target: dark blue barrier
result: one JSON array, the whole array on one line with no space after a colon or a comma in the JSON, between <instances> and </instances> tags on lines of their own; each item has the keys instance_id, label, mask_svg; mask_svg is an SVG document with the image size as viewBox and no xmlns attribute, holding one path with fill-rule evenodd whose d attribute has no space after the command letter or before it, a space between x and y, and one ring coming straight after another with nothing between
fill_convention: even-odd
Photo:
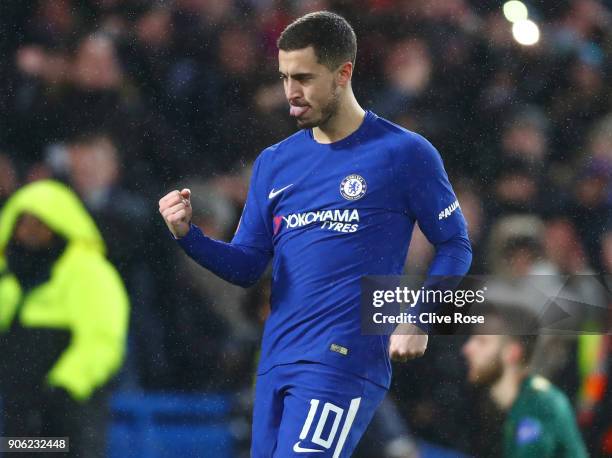
<instances>
[{"instance_id":1,"label":"dark blue barrier","mask_svg":"<svg viewBox=\"0 0 612 458\"><path fill-rule=\"evenodd\" d=\"M461 453L454 450L439 446L435 444L423 441L419 441L419 457L422 458L470 458L469 456Z\"/></svg>"},{"instance_id":2,"label":"dark blue barrier","mask_svg":"<svg viewBox=\"0 0 612 458\"><path fill-rule=\"evenodd\" d=\"M113 398L111 404L113 419L109 432L108 442L109 446L108 453L109 458L175 458L203 457L232 458L234 454L233 440L229 425L229 415L231 407L231 396L205 394L184 395L163 393L118 393Z\"/></svg>"}]
</instances>

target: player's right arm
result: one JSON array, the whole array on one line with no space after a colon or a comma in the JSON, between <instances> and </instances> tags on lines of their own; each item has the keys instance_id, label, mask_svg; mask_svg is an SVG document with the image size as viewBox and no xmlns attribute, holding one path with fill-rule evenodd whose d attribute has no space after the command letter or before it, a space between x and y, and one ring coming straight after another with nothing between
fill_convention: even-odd
<instances>
[{"instance_id":1,"label":"player's right arm","mask_svg":"<svg viewBox=\"0 0 612 458\"><path fill-rule=\"evenodd\" d=\"M169 193L159 201L159 210L168 228L184 251L199 264L229 282L245 287L251 286L258 280L264 271L272 255L272 241L271 230L263 215L261 195L258 188L259 159L254 166L249 192L238 229L231 243L214 240L204 235L200 229L191 223L192 210L190 199L191 195L189 189L176 190Z\"/></svg>"}]
</instances>

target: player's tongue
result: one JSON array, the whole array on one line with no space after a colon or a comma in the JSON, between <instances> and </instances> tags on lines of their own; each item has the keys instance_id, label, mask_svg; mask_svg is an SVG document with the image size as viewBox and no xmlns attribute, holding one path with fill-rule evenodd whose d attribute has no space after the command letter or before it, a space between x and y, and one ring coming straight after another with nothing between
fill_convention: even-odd
<instances>
[{"instance_id":1,"label":"player's tongue","mask_svg":"<svg viewBox=\"0 0 612 458\"><path fill-rule=\"evenodd\" d=\"M290 108L290 115L294 117L298 117L305 113L308 109L308 106L297 106L291 105Z\"/></svg>"}]
</instances>

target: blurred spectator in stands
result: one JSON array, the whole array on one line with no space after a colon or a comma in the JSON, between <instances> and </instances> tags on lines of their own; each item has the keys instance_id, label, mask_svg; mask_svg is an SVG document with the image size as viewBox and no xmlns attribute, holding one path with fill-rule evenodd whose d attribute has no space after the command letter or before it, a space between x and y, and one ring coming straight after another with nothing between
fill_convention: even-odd
<instances>
[{"instance_id":1,"label":"blurred spectator in stands","mask_svg":"<svg viewBox=\"0 0 612 458\"><path fill-rule=\"evenodd\" d=\"M11 159L7 154L0 152L0 210L8 198L16 189L18 185L18 179L17 172Z\"/></svg>"},{"instance_id":2,"label":"blurred spectator in stands","mask_svg":"<svg viewBox=\"0 0 612 458\"><path fill-rule=\"evenodd\" d=\"M216 65L210 65L215 59L213 50L216 37L211 31L202 27L197 16L189 15L180 9L176 10L161 5L144 12L136 21L133 28L133 36L129 35L121 42L125 68L150 109L160 114L171 127L174 136L173 141L179 140L182 148L197 141L197 145L189 148L189 161L206 162L217 112L211 108L220 105L218 90L219 78ZM178 172L185 173L191 171L183 166ZM206 174L213 170L205 170Z\"/></svg>"},{"instance_id":3,"label":"blurred spectator in stands","mask_svg":"<svg viewBox=\"0 0 612 458\"><path fill-rule=\"evenodd\" d=\"M540 218L534 215L514 215L498 219L491 229L487 243L488 259L488 271L501 277L525 275L553 275L557 273L557 269L548 258L544 249L545 222Z\"/></svg>"},{"instance_id":4,"label":"blurred spectator in stands","mask_svg":"<svg viewBox=\"0 0 612 458\"><path fill-rule=\"evenodd\" d=\"M484 117L493 117L497 119L506 116L506 111L517 97L517 91L516 82L511 72L506 68L498 68L490 77L482 89L477 100L479 111Z\"/></svg>"},{"instance_id":5,"label":"blurred spectator in stands","mask_svg":"<svg viewBox=\"0 0 612 458\"><path fill-rule=\"evenodd\" d=\"M66 178L80 196L94 219L107 243L109 260L115 265L124 280L133 305L132 309L131 332L136 348L129 361L135 363L143 380L160 383L167 365L163 355L163 328L160 296L164 288L155 281L157 268L161 263L155 261L165 258L164 245L151 247L148 241L154 238L154 232L160 228L151 222L150 206L140 193L126 190L123 184L120 154L111 137L101 130L89 133L84 133L70 140L63 151L66 156L60 163L64 162Z\"/></svg>"},{"instance_id":6,"label":"blurred spectator in stands","mask_svg":"<svg viewBox=\"0 0 612 458\"><path fill-rule=\"evenodd\" d=\"M538 108L531 106L527 106L516 111L516 113L503 131L501 140L502 154L505 158L515 157L520 159L529 164L541 167L545 164L548 158L548 139L549 123L544 114Z\"/></svg>"},{"instance_id":7,"label":"blurred spectator in stands","mask_svg":"<svg viewBox=\"0 0 612 458\"><path fill-rule=\"evenodd\" d=\"M610 113L598 120L594 125L588 137L588 152L587 156L590 157L608 171L612 161L612 113Z\"/></svg>"},{"instance_id":8,"label":"blurred spectator in stands","mask_svg":"<svg viewBox=\"0 0 612 458\"><path fill-rule=\"evenodd\" d=\"M484 311L484 323L477 326L474 333L463 346L462 352L469 366L467 377L470 383L484 388L500 410L506 413L503 429L498 440L502 445L503 455L508 457L523 456L587 458L586 448L577 426L574 412L564 392L543 377L534 375L529 366L539 337L539 319L532 311L517 305L496 306L490 303Z\"/></svg>"},{"instance_id":9,"label":"blurred spectator in stands","mask_svg":"<svg viewBox=\"0 0 612 458\"><path fill-rule=\"evenodd\" d=\"M603 52L596 48L591 52L592 56L579 56L569 66L569 71L564 71L567 81L561 82L557 91L552 98L552 111L551 116L556 125L554 150L556 151L554 159L561 161L575 158L579 149L582 145L583 133L587 132L593 123L610 109L610 92L604 78L603 59Z\"/></svg>"},{"instance_id":10,"label":"blurred spectator in stands","mask_svg":"<svg viewBox=\"0 0 612 458\"><path fill-rule=\"evenodd\" d=\"M79 26L79 20L78 9L72 0L58 0L51 2L41 1L37 2L32 19L27 25L28 33L33 41L48 47L65 47L70 45Z\"/></svg>"},{"instance_id":11,"label":"blurred spectator in stands","mask_svg":"<svg viewBox=\"0 0 612 458\"><path fill-rule=\"evenodd\" d=\"M139 193L127 190L123 187L121 163L119 152L111 137L102 131L82 134L70 140L67 146L67 179L80 196L98 224L109 245L109 255L112 262L129 277L129 271L135 261L141 264L139 252L145 249L144 245L147 239L147 222L151 215L146 201Z\"/></svg>"},{"instance_id":12,"label":"blurred spectator in stands","mask_svg":"<svg viewBox=\"0 0 612 458\"><path fill-rule=\"evenodd\" d=\"M5 120L7 129L6 136L9 143L17 150L21 152L21 160L25 169L41 158L41 152L47 143L57 140L58 134L58 125L56 116L47 117L46 106L59 101L58 86L69 79L69 63L66 55L60 52L48 51L38 45L25 45L16 50L15 57L15 73L12 91L7 93L5 103L13 115Z\"/></svg>"},{"instance_id":13,"label":"blurred spectator in stands","mask_svg":"<svg viewBox=\"0 0 612 458\"><path fill-rule=\"evenodd\" d=\"M593 159L580 171L575 180L573 201L568 211L584 244L589 263L598 268L602 267L600 263L600 240L610 216L612 209L612 203L610 199L610 192L612 180L612 161L610 164Z\"/></svg>"},{"instance_id":14,"label":"blurred spectator in stands","mask_svg":"<svg viewBox=\"0 0 612 458\"><path fill-rule=\"evenodd\" d=\"M420 109L430 108L427 103L427 97L433 69L432 57L426 42L420 38L406 38L390 44L389 51L386 55L383 70L387 83L375 98L375 104L372 109L378 114L389 119L394 119L412 130L423 131L423 119L419 118Z\"/></svg>"},{"instance_id":15,"label":"blurred spectator in stands","mask_svg":"<svg viewBox=\"0 0 612 458\"><path fill-rule=\"evenodd\" d=\"M567 217L561 216L553 218L547 222L544 235L544 246L547 259L551 260L560 274L567 275L578 275L592 273L585 255L584 248L574 225Z\"/></svg>"},{"instance_id":16,"label":"blurred spectator in stands","mask_svg":"<svg viewBox=\"0 0 612 458\"><path fill-rule=\"evenodd\" d=\"M326 0L307 0L296 3L293 5L296 9L292 14L287 8L283 8L283 0L268 0L260 1L252 2L256 12L257 26L261 33L262 51L267 64L275 66L278 56L277 40L284 29L292 20L293 16L298 17L311 11L330 9Z\"/></svg>"},{"instance_id":17,"label":"blurred spectator in stands","mask_svg":"<svg viewBox=\"0 0 612 458\"><path fill-rule=\"evenodd\" d=\"M10 121L11 139L23 150L27 152L31 162L38 161L48 145L83 132L101 129L111 133L131 160L125 162L126 174L133 178L133 186L141 188L151 186L156 177L167 182L182 166L182 161L170 161L169 158L179 159L189 151L181 137L174 136L162 117L155 111L149 111L146 102L130 84L123 70L113 40L107 36L99 33L87 36L80 42L71 61L62 55L57 64L60 69L56 73L62 76L64 84L50 91L50 82L45 80L44 75L51 71L56 62L49 53L35 54L31 57L20 58L26 52L32 54L34 50L22 49L17 58L28 62L29 67L41 68L36 78L42 82L27 92L28 96L13 98L18 116ZM28 83L24 80L19 90L22 94Z\"/></svg>"},{"instance_id":18,"label":"blurred spectator in stands","mask_svg":"<svg viewBox=\"0 0 612 458\"><path fill-rule=\"evenodd\" d=\"M110 137L103 133L95 133L90 135L85 134L71 141L68 147L67 158L68 174L72 185L90 209L98 209L108 205L113 199L112 195L118 183L120 177L118 152Z\"/></svg>"},{"instance_id":19,"label":"blurred spectator in stands","mask_svg":"<svg viewBox=\"0 0 612 458\"><path fill-rule=\"evenodd\" d=\"M485 166L493 160L496 162L490 168L493 176L497 177L492 184L495 188L499 208L492 213L490 217L495 217L512 212L542 213L541 190L551 188L546 175L549 152L548 144L549 128L549 122L539 108L531 106L525 106L514 110L510 120L506 121L501 134L498 154L483 159ZM557 194L556 198L561 198L563 194Z\"/></svg>"},{"instance_id":20,"label":"blurred spectator in stands","mask_svg":"<svg viewBox=\"0 0 612 458\"><path fill-rule=\"evenodd\" d=\"M561 52L574 52L580 49L584 45L590 42L599 42L605 34L605 31L609 31L612 18L610 11L610 5L598 0L576 0L568 2L567 6L558 12L560 17L558 23L554 29L554 39L551 44Z\"/></svg>"},{"instance_id":21,"label":"blurred spectator in stands","mask_svg":"<svg viewBox=\"0 0 612 458\"><path fill-rule=\"evenodd\" d=\"M95 224L73 192L58 182L40 181L21 188L8 200L0 215L0 349L3 357L0 361L0 390L3 396L3 435L37 437L69 436L71 453L81 457L105 457L108 384L121 365L123 359L129 311L128 298L119 275L105 257L105 245Z\"/></svg>"},{"instance_id":22,"label":"blurred spectator in stands","mask_svg":"<svg viewBox=\"0 0 612 458\"><path fill-rule=\"evenodd\" d=\"M273 81L267 74L263 74L259 64L260 50L248 29L248 24L231 24L222 31L219 42L218 54L220 75L219 88L219 96L226 108L222 116L216 118L217 125L223 125L224 129L216 129L214 133L215 151L210 152L209 159L217 162L222 170L226 170L237 163L230 163L229 159L239 160L243 164L251 161L269 144L263 143L272 137L266 132L271 128L262 123L258 113L254 112L253 97L262 83L276 82L280 87L275 73Z\"/></svg>"},{"instance_id":23,"label":"blurred spectator in stands","mask_svg":"<svg viewBox=\"0 0 612 458\"><path fill-rule=\"evenodd\" d=\"M508 267L512 275L521 276L526 276L533 272L536 263L542 259L542 248L538 240L530 237L521 237L519 236L508 240L503 248L504 260L508 263Z\"/></svg>"},{"instance_id":24,"label":"blurred spectator in stands","mask_svg":"<svg viewBox=\"0 0 612 458\"><path fill-rule=\"evenodd\" d=\"M541 196L542 175L535 170L538 166L531 165L523 159L517 158L506 158L500 165L496 176L491 185L494 198L487 201L487 213L489 218L493 220L501 217L519 214L538 214L542 211Z\"/></svg>"},{"instance_id":25,"label":"blurred spectator in stands","mask_svg":"<svg viewBox=\"0 0 612 458\"><path fill-rule=\"evenodd\" d=\"M167 183L170 178L179 171L183 152L179 149L184 145L179 138L173 137L162 117L155 112L149 112L147 104L131 86L123 70L113 40L103 35L92 35L83 39L78 48L74 60L72 75L72 84L64 98L69 107L80 106L79 110L69 110L65 115L70 126L66 134L70 136L85 130L104 129L111 133L124 153L129 159L126 174L135 180L134 186L141 188L149 186L152 175Z\"/></svg>"},{"instance_id":26,"label":"blurred spectator in stands","mask_svg":"<svg viewBox=\"0 0 612 458\"><path fill-rule=\"evenodd\" d=\"M575 176L573 184L574 188L573 199L568 210L584 243L591 264L597 268L601 268L600 247L600 239L608 221L609 215L612 210L612 115L607 115L606 117L596 122L589 135L586 142L586 150L578 164L578 172Z\"/></svg>"},{"instance_id":27,"label":"blurred spectator in stands","mask_svg":"<svg viewBox=\"0 0 612 458\"><path fill-rule=\"evenodd\" d=\"M125 77L118 58L113 41L107 36L94 34L83 39L80 43L77 50L73 64L71 79L76 88L78 88L84 93L94 93L98 91L114 91L120 89L124 81Z\"/></svg>"},{"instance_id":28,"label":"blurred spectator in stands","mask_svg":"<svg viewBox=\"0 0 612 458\"><path fill-rule=\"evenodd\" d=\"M69 75L67 69L68 63L64 54L55 52L48 51L37 45L28 45L20 48L17 53L16 58L16 63L18 70L22 72L24 76L31 78L37 78L46 84L53 85L60 83L65 82ZM23 96L27 96L28 88L24 88Z\"/></svg>"},{"instance_id":29,"label":"blurred spectator in stands","mask_svg":"<svg viewBox=\"0 0 612 458\"><path fill-rule=\"evenodd\" d=\"M174 30L171 10L164 8L154 8L142 15L135 24L134 39L138 46L137 51L133 57L141 60L145 67L141 69L145 74L138 74L133 76L145 76L137 80L139 89L157 100L161 100L167 87L162 84L166 81L168 67L173 61ZM129 67L133 62L126 62Z\"/></svg>"}]
</instances>

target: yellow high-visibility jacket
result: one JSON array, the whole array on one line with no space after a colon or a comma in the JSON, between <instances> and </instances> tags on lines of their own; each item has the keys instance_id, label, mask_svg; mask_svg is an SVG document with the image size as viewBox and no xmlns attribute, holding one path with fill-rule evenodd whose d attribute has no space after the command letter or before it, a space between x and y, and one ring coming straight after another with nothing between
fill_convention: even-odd
<instances>
[{"instance_id":1,"label":"yellow high-visibility jacket","mask_svg":"<svg viewBox=\"0 0 612 458\"><path fill-rule=\"evenodd\" d=\"M23 328L46 328L67 330L71 333L70 343L54 364L47 376L47 381L51 386L64 388L75 400L86 401L96 389L104 385L120 367L124 356L129 316L129 301L124 285L116 270L105 257L105 245L95 223L76 195L64 185L56 181L44 180L24 186L11 197L0 211L0 272L7 272L5 250L11 238L17 220L22 213L34 215L55 232L67 240L66 248L51 268L51 279L29 291L24 298L17 278L9 272L0 278L0 333L8 330L16 318ZM19 317L14 316L21 302Z\"/></svg>"}]
</instances>

